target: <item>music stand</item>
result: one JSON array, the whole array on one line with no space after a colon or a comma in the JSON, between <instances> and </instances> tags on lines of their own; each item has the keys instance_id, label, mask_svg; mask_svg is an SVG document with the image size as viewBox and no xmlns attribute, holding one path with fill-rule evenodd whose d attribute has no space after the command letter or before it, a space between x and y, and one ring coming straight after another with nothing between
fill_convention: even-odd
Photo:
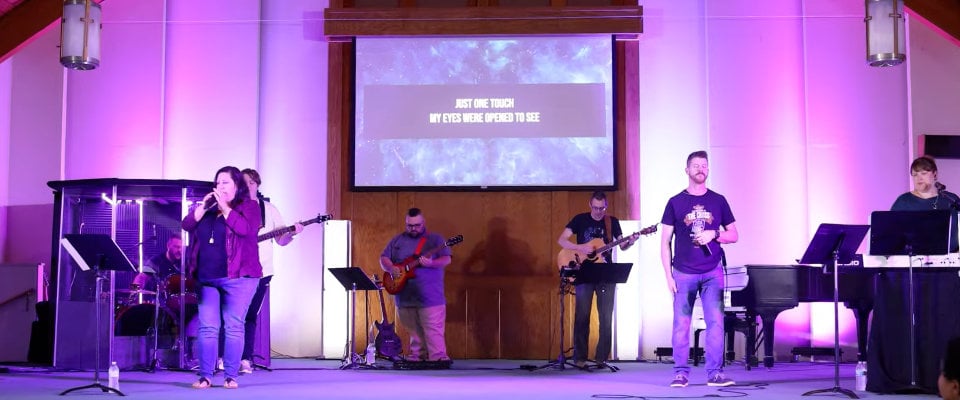
<instances>
[{"instance_id":1,"label":"music stand","mask_svg":"<svg viewBox=\"0 0 960 400\"><path fill-rule=\"evenodd\" d=\"M112 392L125 397L125 393L100 383L99 374L101 364L100 355L101 309L100 305L102 288L102 281L101 270L126 271L137 271L110 236L103 234L65 234L60 243L82 271L87 271L92 269L95 275L95 298L94 302L95 314L95 352L94 383L68 389L60 393L61 396L74 391L91 388L98 388L105 392Z\"/></svg>"},{"instance_id":2,"label":"music stand","mask_svg":"<svg viewBox=\"0 0 960 400\"><path fill-rule=\"evenodd\" d=\"M358 267L346 267L344 268L330 268L329 270L348 292L349 308L349 324L348 340L346 346L345 356L340 369L359 369L376 368L375 366L364 364L364 358L355 352L356 294L356 290L378 290L378 286Z\"/></svg>"},{"instance_id":3,"label":"music stand","mask_svg":"<svg viewBox=\"0 0 960 400\"><path fill-rule=\"evenodd\" d=\"M820 389L806 392L801 395L806 396L822 393L841 393L853 399L859 398L853 391L841 387L839 381L839 365L840 361L839 338L839 272L836 267L839 264L846 264L850 263L870 227L866 225L844 225L822 223L818 228L800 261L801 264L822 264L825 274L832 269L834 280L834 313L835 341L834 345L835 365L834 387L826 389Z\"/></svg>"},{"instance_id":4,"label":"music stand","mask_svg":"<svg viewBox=\"0 0 960 400\"><path fill-rule=\"evenodd\" d=\"M950 242L951 216L952 210L928 210L926 211L876 211L871 214L870 254L882 256L904 255L908 257L908 284L909 288L908 299L910 311L910 343L911 385L906 391L916 390L925 391L917 386L915 321L916 317L913 275L913 258L917 255L943 255L948 253Z\"/></svg>"}]
</instances>

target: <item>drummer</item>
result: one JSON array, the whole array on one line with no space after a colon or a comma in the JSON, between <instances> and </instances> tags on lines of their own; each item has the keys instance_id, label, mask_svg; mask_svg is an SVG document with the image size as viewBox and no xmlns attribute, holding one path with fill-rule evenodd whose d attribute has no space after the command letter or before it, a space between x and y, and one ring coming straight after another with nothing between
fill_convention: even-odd
<instances>
[{"instance_id":1,"label":"drummer","mask_svg":"<svg viewBox=\"0 0 960 400\"><path fill-rule=\"evenodd\" d=\"M152 269L152 273L146 273L142 272L137 275L132 284L139 285L139 289L155 292L157 289L157 277L164 279L172 275L179 274L180 272L182 252L182 240L180 236L171 236L166 243L166 251L148 260L147 263Z\"/></svg>"}]
</instances>

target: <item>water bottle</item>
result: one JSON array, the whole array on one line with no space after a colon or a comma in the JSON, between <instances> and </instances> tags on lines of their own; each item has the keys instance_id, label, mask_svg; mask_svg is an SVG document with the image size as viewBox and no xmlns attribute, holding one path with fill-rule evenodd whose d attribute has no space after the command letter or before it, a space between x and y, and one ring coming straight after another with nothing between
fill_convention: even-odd
<instances>
[{"instance_id":1,"label":"water bottle","mask_svg":"<svg viewBox=\"0 0 960 400\"><path fill-rule=\"evenodd\" d=\"M866 382L867 366L865 361L858 361L855 370L855 387L856 391L861 391L861 392L866 390Z\"/></svg>"},{"instance_id":2,"label":"water bottle","mask_svg":"<svg viewBox=\"0 0 960 400\"><path fill-rule=\"evenodd\" d=\"M108 387L119 391L119 383L120 371L118 365L114 360L111 364L108 370Z\"/></svg>"},{"instance_id":3,"label":"water bottle","mask_svg":"<svg viewBox=\"0 0 960 400\"><path fill-rule=\"evenodd\" d=\"M365 363L368 365L374 365L375 363L376 357L376 352L374 343L369 343L366 349L365 359Z\"/></svg>"}]
</instances>

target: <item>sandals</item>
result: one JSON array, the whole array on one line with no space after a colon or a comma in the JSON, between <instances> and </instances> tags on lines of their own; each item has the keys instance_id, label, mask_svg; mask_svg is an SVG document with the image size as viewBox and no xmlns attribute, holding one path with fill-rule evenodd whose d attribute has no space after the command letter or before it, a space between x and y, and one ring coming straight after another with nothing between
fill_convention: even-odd
<instances>
[{"instance_id":1,"label":"sandals","mask_svg":"<svg viewBox=\"0 0 960 400\"><path fill-rule=\"evenodd\" d=\"M224 382L223 387L229 389L236 389L239 387L237 381L232 378L226 378Z\"/></svg>"},{"instance_id":2,"label":"sandals","mask_svg":"<svg viewBox=\"0 0 960 400\"><path fill-rule=\"evenodd\" d=\"M210 380L204 377L202 377L192 384L192 387L196 389L205 389L211 387L211 383Z\"/></svg>"},{"instance_id":3,"label":"sandals","mask_svg":"<svg viewBox=\"0 0 960 400\"><path fill-rule=\"evenodd\" d=\"M202 377L192 384L192 387L196 389L203 389L210 388L212 385L209 379ZM226 378L224 382L223 387L229 389L237 389L239 386L236 380L232 378Z\"/></svg>"}]
</instances>

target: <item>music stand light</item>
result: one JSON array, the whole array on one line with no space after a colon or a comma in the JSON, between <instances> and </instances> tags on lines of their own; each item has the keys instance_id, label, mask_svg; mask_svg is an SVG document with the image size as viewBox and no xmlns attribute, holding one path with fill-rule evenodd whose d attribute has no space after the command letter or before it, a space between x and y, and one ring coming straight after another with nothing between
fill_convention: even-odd
<instances>
[{"instance_id":1,"label":"music stand light","mask_svg":"<svg viewBox=\"0 0 960 400\"><path fill-rule=\"evenodd\" d=\"M908 283L909 289L908 298L911 318L909 338L910 342L911 386L903 391L925 391L917 386L916 343L916 317L913 275L913 257L919 255L948 255L951 224L951 210L929 210L925 211L876 211L871 214L870 254L882 256L908 255Z\"/></svg>"},{"instance_id":2,"label":"music stand light","mask_svg":"<svg viewBox=\"0 0 960 400\"><path fill-rule=\"evenodd\" d=\"M101 307L100 306L103 276L100 271L105 270L136 272L135 268L113 239L104 234L66 234L61 240L61 244L82 271L93 270L96 278L94 307L95 311L95 352L94 383L65 390L59 395L65 395L71 392L91 388L97 388L105 392L112 392L125 397L125 394L118 390L101 384L99 376L101 363L100 358Z\"/></svg>"},{"instance_id":3,"label":"music stand light","mask_svg":"<svg viewBox=\"0 0 960 400\"><path fill-rule=\"evenodd\" d=\"M378 286L358 267L346 267L344 268L330 268L328 269L347 291L349 302L349 310L350 320L348 336L344 358L340 369L358 369L377 368L374 366L365 364L362 357L355 351L356 297L356 291L379 290Z\"/></svg>"},{"instance_id":4,"label":"music stand light","mask_svg":"<svg viewBox=\"0 0 960 400\"><path fill-rule=\"evenodd\" d=\"M818 228L800 261L801 264L819 264L823 266L824 272L833 271L834 285L834 321L835 335L834 352L835 358L834 362L835 366L834 387L826 389L820 389L806 392L801 395L806 396L822 393L841 393L853 399L859 398L853 391L841 387L839 381L839 366L840 362L839 339L839 272L836 265L850 263L870 227L866 225L844 225L822 223Z\"/></svg>"}]
</instances>

